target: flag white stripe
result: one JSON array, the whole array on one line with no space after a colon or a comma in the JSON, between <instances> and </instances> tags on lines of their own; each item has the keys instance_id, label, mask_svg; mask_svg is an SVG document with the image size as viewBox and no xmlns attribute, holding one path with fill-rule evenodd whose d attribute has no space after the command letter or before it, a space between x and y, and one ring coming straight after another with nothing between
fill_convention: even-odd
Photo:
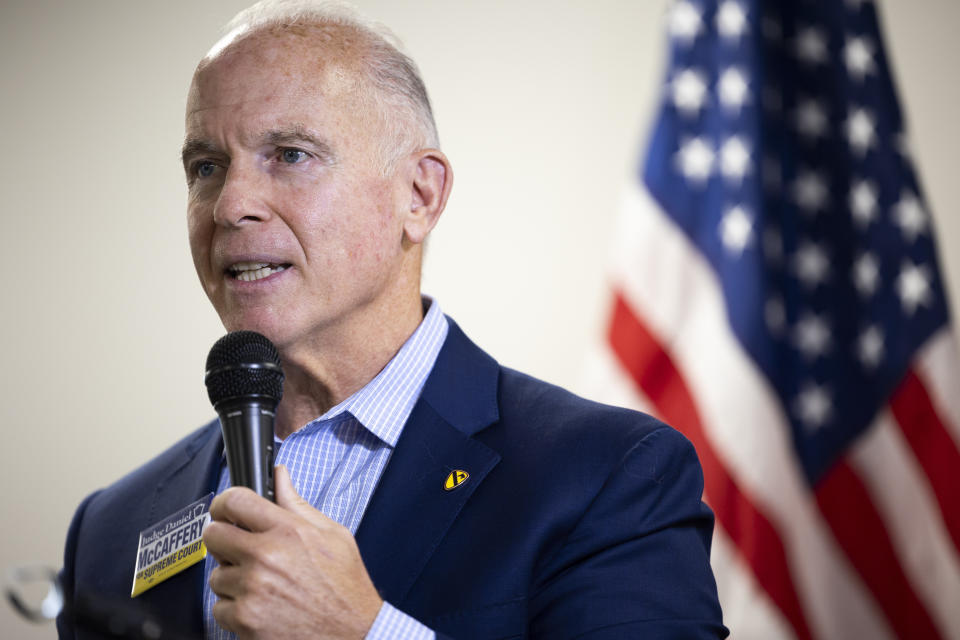
<instances>
[{"instance_id":1,"label":"flag white stripe","mask_svg":"<svg viewBox=\"0 0 960 640\"><path fill-rule=\"evenodd\" d=\"M911 452L899 426L890 411L883 411L866 434L851 447L850 462L866 486L889 534L901 564L916 594L926 607L937 627L945 638L960 638L960 561L939 512L939 508L925 475Z\"/></svg>"},{"instance_id":2,"label":"flag white stripe","mask_svg":"<svg viewBox=\"0 0 960 640\"><path fill-rule=\"evenodd\" d=\"M893 638L885 619L821 517L794 458L786 420L767 383L729 329L715 274L681 231L667 219L640 186L628 190L614 257L615 275L632 307L645 319L672 355L696 402L704 428L726 470L770 520L780 534L795 581L795 587L815 638ZM657 273L670 273L670 278L656 278Z\"/></svg>"},{"instance_id":3,"label":"flag white stripe","mask_svg":"<svg viewBox=\"0 0 960 640\"><path fill-rule=\"evenodd\" d=\"M960 386L960 365L953 333L947 329L943 329L933 336L918 353L915 370L931 398L933 404L947 432L951 434L955 443L960 447L960 396L956 391Z\"/></svg>"}]
</instances>

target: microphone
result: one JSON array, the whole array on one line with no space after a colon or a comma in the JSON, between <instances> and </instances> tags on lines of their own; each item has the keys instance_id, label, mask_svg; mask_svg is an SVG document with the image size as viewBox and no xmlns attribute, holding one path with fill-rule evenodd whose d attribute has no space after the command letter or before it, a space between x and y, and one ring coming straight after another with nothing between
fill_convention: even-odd
<instances>
[{"instance_id":1,"label":"microphone","mask_svg":"<svg viewBox=\"0 0 960 640\"><path fill-rule=\"evenodd\" d=\"M283 374L277 349L265 336L253 331L236 331L223 336L212 347L207 358L205 380L209 398L219 416L232 486L246 486L261 496L274 502L274 421L276 407L282 396Z\"/></svg>"}]
</instances>

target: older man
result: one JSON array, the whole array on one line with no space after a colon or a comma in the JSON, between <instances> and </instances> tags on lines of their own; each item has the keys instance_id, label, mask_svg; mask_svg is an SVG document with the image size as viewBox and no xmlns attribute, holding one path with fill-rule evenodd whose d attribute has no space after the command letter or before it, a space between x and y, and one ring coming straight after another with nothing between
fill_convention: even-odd
<instances>
[{"instance_id":1,"label":"older man","mask_svg":"<svg viewBox=\"0 0 960 640\"><path fill-rule=\"evenodd\" d=\"M348 11L304 3L264 2L238 15L198 68L189 92L183 160L189 189L188 219L191 250L201 283L228 330L253 329L271 338L280 352L286 379L276 421L277 454L276 505L228 482L217 425L213 422L117 483L85 500L68 533L63 576L69 594L129 592L140 531L213 490L217 494L205 532L206 560L169 578L137 598L162 618L211 638L430 638L443 633L460 638L699 638L725 635L709 563L710 512L701 502L701 473L691 446L677 433L646 415L596 405L496 364L465 337L419 289L423 243L444 209L452 183L451 165L439 147L427 96L414 65L379 31ZM92 637L63 618L60 637Z\"/></svg>"}]
</instances>

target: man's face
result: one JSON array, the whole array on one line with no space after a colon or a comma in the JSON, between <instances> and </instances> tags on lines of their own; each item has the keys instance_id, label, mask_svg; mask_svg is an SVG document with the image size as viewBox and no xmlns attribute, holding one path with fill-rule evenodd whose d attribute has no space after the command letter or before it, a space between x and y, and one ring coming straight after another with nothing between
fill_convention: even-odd
<instances>
[{"instance_id":1,"label":"man's face","mask_svg":"<svg viewBox=\"0 0 960 640\"><path fill-rule=\"evenodd\" d=\"M303 340L321 339L325 332L348 331L381 315L403 283L403 209L411 205L401 179L381 176L377 166L377 120L357 97L357 77L339 56L295 34L257 34L233 45L197 74L188 98L184 158L188 181L188 224L192 256L203 287L228 330L260 330L282 349Z\"/></svg>"}]
</instances>

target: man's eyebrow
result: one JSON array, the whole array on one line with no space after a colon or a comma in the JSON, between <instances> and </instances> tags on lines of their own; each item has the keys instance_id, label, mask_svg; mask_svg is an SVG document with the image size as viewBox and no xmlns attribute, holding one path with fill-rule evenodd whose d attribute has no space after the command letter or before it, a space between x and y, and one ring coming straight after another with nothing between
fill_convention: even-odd
<instances>
[{"instance_id":1,"label":"man's eyebrow","mask_svg":"<svg viewBox=\"0 0 960 640\"><path fill-rule=\"evenodd\" d=\"M219 149L215 145L208 141L195 138L187 138L182 146L181 155L181 159L185 165L189 159L195 155L218 153Z\"/></svg>"},{"instance_id":2,"label":"man's eyebrow","mask_svg":"<svg viewBox=\"0 0 960 640\"><path fill-rule=\"evenodd\" d=\"M267 143L276 146L309 146L321 161L333 164L335 156L330 145L319 136L299 125L272 130L265 132L261 138ZM182 146L181 157L185 165L192 156L201 155L218 154L222 153L221 149L210 141L199 138L187 138Z\"/></svg>"},{"instance_id":3,"label":"man's eyebrow","mask_svg":"<svg viewBox=\"0 0 960 640\"><path fill-rule=\"evenodd\" d=\"M271 130L264 135L265 139L268 143L278 146L297 146L306 144L311 147L313 152L322 160L331 163L335 160L335 156L329 144L320 137L304 127L299 125Z\"/></svg>"}]
</instances>

